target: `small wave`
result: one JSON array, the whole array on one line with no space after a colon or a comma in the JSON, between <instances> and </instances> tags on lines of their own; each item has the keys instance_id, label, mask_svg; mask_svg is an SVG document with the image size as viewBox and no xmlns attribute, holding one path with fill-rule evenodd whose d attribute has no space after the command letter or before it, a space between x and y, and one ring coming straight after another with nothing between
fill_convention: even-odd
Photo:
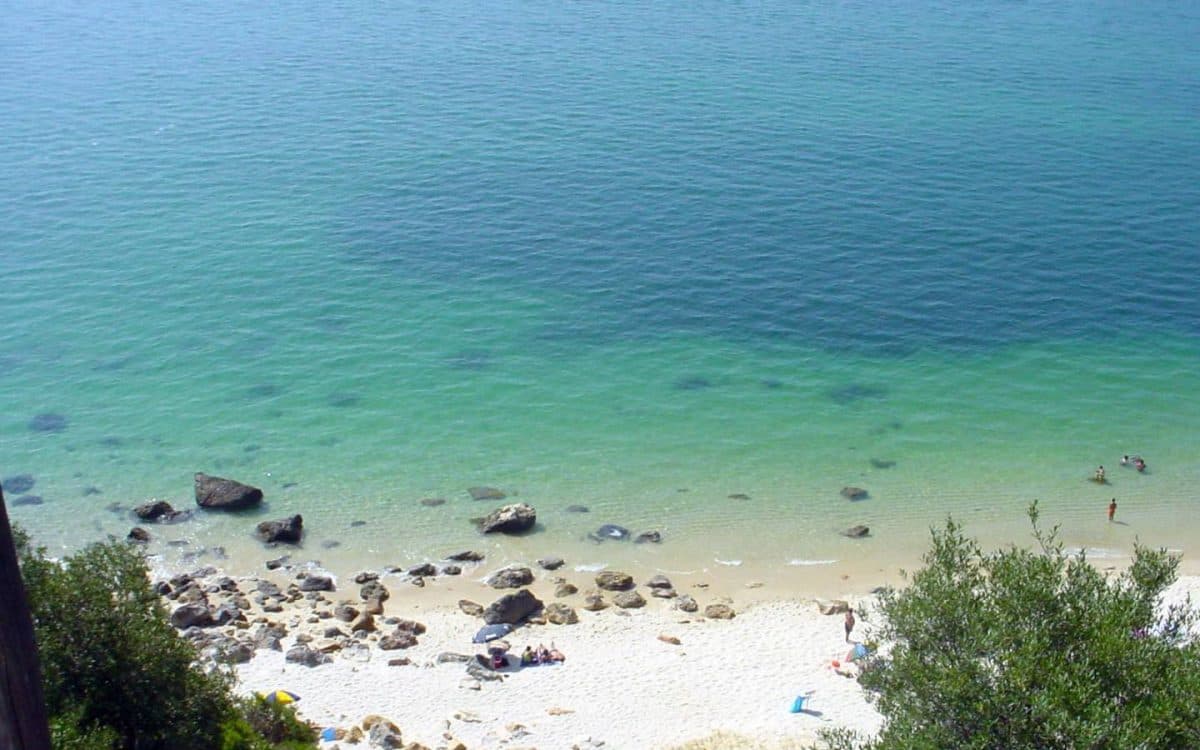
<instances>
[{"instance_id":1,"label":"small wave","mask_svg":"<svg viewBox=\"0 0 1200 750\"><path fill-rule=\"evenodd\" d=\"M718 558L714 558L714 562L721 565L734 567L742 565L743 561L741 560L722 560Z\"/></svg>"},{"instance_id":2,"label":"small wave","mask_svg":"<svg viewBox=\"0 0 1200 750\"><path fill-rule=\"evenodd\" d=\"M594 563L592 564L579 564L574 567L574 572L600 572L608 567L608 563Z\"/></svg>"},{"instance_id":3,"label":"small wave","mask_svg":"<svg viewBox=\"0 0 1200 750\"><path fill-rule=\"evenodd\" d=\"M1088 558L1095 559L1116 559L1130 557L1127 553L1117 550L1103 548L1089 547L1075 547L1064 550L1069 554L1076 554L1082 551Z\"/></svg>"},{"instance_id":4,"label":"small wave","mask_svg":"<svg viewBox=\"0 0 1200 750\"><path fill-rule=\"evenodd\" d=\"M793 559L788 562L788 566L822 566L835 564L839 561L835 559Z\"/></svg>"}]
</instances>

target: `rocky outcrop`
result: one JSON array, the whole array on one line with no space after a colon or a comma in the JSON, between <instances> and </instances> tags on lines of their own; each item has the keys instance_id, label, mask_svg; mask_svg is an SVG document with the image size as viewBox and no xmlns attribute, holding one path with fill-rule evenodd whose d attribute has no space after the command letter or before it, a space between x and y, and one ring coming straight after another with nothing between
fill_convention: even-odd
<instances>
[{"instance_id":1,"label":"rocky outcrop","mask_svg":"<svg viewBox=\"0 0 1200 750\"><path fill-rule=\"evenodd\" d=\"M614 524L604 524L588 535L593 541L618 540L624 540L629 538L630 534L629 530L621 526Z\"/></svg>"},{"instance_id":2,"label":"rocky outcrop","mask_svg":"<svg viewBox=\"0 0 1200 750\"><path fill-rule=\"evenodd\" d=\"M547 621L554 624L576 624L578 621L578 616L575 610L568 605L558 602L549 604L545 608L545 616Z\"/></svg>"},{"instance_id":3,"label":"rocky outcrop","mask_svg":"<svg viewBox=\"0 0 1200 750\"><path fill-rule=\"evenodd\" d=\"M415 577L435 576L437 573L437 568L431 563L427 562L410 567L406 572L408 576Z\"/></svg>"},{"instance_id":4,"label":"rocky outcrop","mask_svg":"<svg viewBox=\"0 0 1200 750\"><path fill-rule=\"evenodd\" d=\"M182 630L192 627L210 627L215 624L212 614L207 605L203 603L198 602L180 605L170 615L170 625Z\"/></svg>"},{"instance_id":5,"label":"rocky outcrop","mask_svg":"<svg viewBox=\"0 0 1200 750\"><path fill-rule=\"evenodd\" d=\"M591 591L585 594L583 608L589 611L600 611L608 607L608 603L604 599L602 594L598 591Z\"/></svg>"},{"instance_id":6,"label":"rocky outcrop","mask_svg":"<svg viewBox=\"0 0 1200 750\"><path fill-rule=\"evenodd\" d=\"M563 581L557 585L554 594L555 598L561 598L572 595L578 592L578 587L569 582Z\"/></svg>"},{"instance_id":7,"label":"rocky outcrop","mask_svg":"<svg viewBox=\"0 0 1200 750\"><path fill-rule=\"evenodd\" d=\"M841 496L850 500L861 500L866 499L869 495L868 491L862 488L851 486L845 486L840 492Z\"/></svg>"},{"instance_id":8,"label":"rocky outcrop","mask_svg":"<svg viewBox=\"0 0 1200 750\"><path fill-rule=\"evenodd\" d=\"M405 649L418 645L418 641L414 633L402 630L397 630L382 637L379 642L379 648L383 651Z\"/></svg>"},{"instance_id":9,"label":"rocky outcrop","mask_svg":"<svg viewBox=\"0 0 1200 750\"><path fill-rule=\"evenodd\" d=\"M605 570L597 574L595 580L597 586L601 589L612 591L622 591L630 589L635 585L632 576L622 572Z\"/></svg>"},{"instance_id":10,"label":"rocky outcrop","mask_svg":"<svg viewBox=\"0 0 1200 750\"><path fill-rule=\"evenodd\" d=\"M309 667L314 667L332 662L332 658L328 655L317 650L315 650L304 644L297 644L287 651L284 659L288 662L300 664Z\"/></svg>"},{"instance_id":11,"label":"rocky outcrop","mask_svg":"<svg viewBox=\"0 0 1200 750\"><path fill-rule=\"evenodd\" d=\"M234 511L247 509L258 505L263 500L263 493L261 489L232 480L196 472L194 479L196 504L200 507L211 510L219 510Z\"/></svg>"},{"instance_id":12,"label":"rocky outcrop","mask_svg":"<svg viewBox=\"0 0 1200 750\"><path fill-rule=\"evenodd\" d=\"M660 574L654 576L646 582L646 586L653 589L669 589L673 588L671 581L665 576Z\"/></svg>"},{"instance_id":13,"label":"rocky outcrop","mask_svg":"<svg viewBox=\"0 0 1200 750\"><path fill-rule=\"evenodd\" d=\"M540 558L536 561L538 565L544 569L553 571L563 566L565 562L561 557L553 556Z\"/></svg>"},{"instance_id":14,"label":"rocky outcrop","mask_svg":"<svg viewBox=\"0 0 1200 750\"><path fill-rule=\"evenodd\" d=\"M483 615L485 610L483 606L475 602L463 599L458 602L459 609L465 614L474 617L478 617Z\"/></svg>"},{"instance_id":15,"label":"rocky outcrop","mask_svg":"<svg viewBox=\"0 0 1200 750\"><path fill-rule=\"evenodd\" d=\"M484 554L476 551L468 550L449 555L444 559L457 562L478 562L483 560L485 556Z\"/></svg>"},{"instance_id":16,"label":"rocky outcrop","mask_svg":"<svg viewBox=\"0 0 1200 750\"><path fill-rule=\"evenodd\" d=\"M310 573L305 575L299 582L299 590L304 592L325 591L335 591L335 586L331 576Z\"/></svg>"},{"instance_id":17,"label":"rocky outcrop","mask_svg":"<svg viewBox=\"0 0 1200 750\"><path fill-rule=\"evenodd\" d=\"M260 522L256 528L256 536L262 541L269 544L278 543L298 544L301 540L303 535L303 520L301 515L297 514L289 518Z\"/></svg>"},{"instance_id":18,"label":"rocky outcrop","mask_svg":"<svg viewBox=\"0 0 1200 750\"><path fill-rule=\"evenodd\" d=\"M133 527L127 535L127 539L132 542L143 543L150 542L151 536L147 530L141 527Z\"/></svg>"},{"instance_id":19,"label":"rocky outcrop","mask_svg":"<svg viewBox=\"0 0 1200 750\"><path fill-rule=\"evenodd\" d=\"M613 600L614 605L623 609L640 608L646 604L645 599L635 590L629 591L622 591L614 595Z\"/></svg>"},{"instance_id":20,"label":"rocky outcrop","mask_svg":"<svg viewBox=\"0 0 1200 750\"><path fill-rule=\"evenodd\" d=\"M689 594L682 594L676 600L675 607L681 611L691 613L698 611L698 603Z\"/></svg>"},{"instance_id":21,"label":"rocky outcrop","mask_svg":"<svg viewBox=\"0 0 1200 750\"><path fill-rule=\"evenodd\" d=\"M506 505L494 511L484 518L479 527L483 533L496 533L517 534L526 532L534 527L536 520L536 512L533 507L525 503L518 503Z\"/></svg>"},{"instance_id":22,"label":"rocky outcrop","mask_svg":"<svg viewBox=\"0 0 1200 750\"><path fill-rule=\"evenodd\" d=\"M831 601L817 601L817 605L821 614L826 615L832 615L844 613L850 610L850 606L848 602L844 600L833 600Z\"/></svg>"},{"instance_id":23,"label":"rocky outcrop","mask_svg":"<svg viewBox=\"0 0 1200 750\"><path fill-rule=\"evenodd\" d=\"M705 617L711 619L732 619L736 614L730 605L722 603L714 603L706 606L704 612Z\"/></svg>"},{"instance_id":24,"label":"rocky outcrop","mask_svg":"<svg viewBox=\"0 0 1200 750\"><path fill-rule=\"evenodd\" d=\"M133 512L140 520L155 521L161 523L170 523L185 520L191 516L190 512L178 511L172 507L170 503L160 500L152 500L135 507Z\"/></svg>"},{"instance_id":25,"label":"rocky outcrop","mask_svg":"<svg viewBox=\"0 0 1200 750\"><path fill-rule=\"evenodd\" d=\"M508 623L513 625L518 624L534 613L542 609L543 603L527 589L522 589L516 592L505 595L491 604L483 613L483 620L488 624Z\"/></svg>"},{"instance_id":26,"label":"rocky outcrop","mask_svg":"<svg viewBox=\"0 0 1200 750\"><path fill-rule=\"evenodd\" d=\"M522 566L512 566L496 572L487 581L492 588L518 588L531 584L534 580L532 572L529 568Z\"/></svg>"}]
</instances>

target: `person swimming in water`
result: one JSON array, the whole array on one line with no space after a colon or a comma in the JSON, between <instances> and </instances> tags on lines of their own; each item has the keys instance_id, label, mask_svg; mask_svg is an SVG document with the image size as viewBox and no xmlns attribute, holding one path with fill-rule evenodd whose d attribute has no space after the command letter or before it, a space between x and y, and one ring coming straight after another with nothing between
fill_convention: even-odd
<instances>
[{"instance_id":1,"label":"person swimming in water","mask_svg":"<svg viewBox=\"0 0 1200 750\"><path fill-rule=\"evenodd\" d=\"M1103 483L1106 481L1105 474L1105 469L1101 464L1097 469L1094 476L1094 480L1099 483Z\"/></svg>"},{"instance_id":2,"label":"person swimming in water","mask_svg":"<svg viewBox=\"0 0 1200 750\"><path fill-rule=\"evenodd\" d=\"M1144 472L1146 468L1146 462L1140 457L1134 458L1134 466L1138 472Z\"/></svg>"}]
</instances>

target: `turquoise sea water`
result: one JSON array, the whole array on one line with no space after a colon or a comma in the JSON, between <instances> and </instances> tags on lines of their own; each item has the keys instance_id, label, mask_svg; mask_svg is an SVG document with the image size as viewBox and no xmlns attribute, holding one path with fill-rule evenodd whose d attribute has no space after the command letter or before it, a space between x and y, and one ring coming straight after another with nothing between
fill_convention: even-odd
<instances>
[{"instance_id":1,"label":"turquoise sea water","mask_svg":"<svg viewBox=\"0 0 1200 750\"><path fill-rule=\"evenodd\" d=\"M33 1L0 8L0 477L34 475L29 493L7 493L12 516L56 550L129 530L129 515L105 509L158 497L189 508L195 470L261 485L269 504L260 516L210 516L152 530L164 559L221 544L233 570L258 569L271 556L247 535L258 519L302 512L309 531L302 557L318 557L334 569L420 561L462 546L486 547L494 560L560 553L572 562L689 570L738 561L753 573L890 569L918 558L929 527L952 513L989 544L1025 539L1024 507L1036 497L1068 543L1115 555L1140 540L1196 554L1200 401L1200 8L1174 3L592 3L329 3L303 9L217 3L189 8ZM464 491L492 484L538 507L542 530L522 539L478 540L467 519L491 509ZM664 533L662 545L593 545L583 535L605 521ZM1124 452L1148 456L1147 475L1116 466ZM833 532L867 522L875 536L852 543ZM30 429L37 414L62 415L61 430ZM869 489L870 499L852 503L838 495L850 483ZM1109 488L1085 481L1099 462L1109 467ZM1121 524L1107 524L1103 509L1116 494ZM40 495L43 504L13 506L18 494Z\"/></svg>"}]
</instances>

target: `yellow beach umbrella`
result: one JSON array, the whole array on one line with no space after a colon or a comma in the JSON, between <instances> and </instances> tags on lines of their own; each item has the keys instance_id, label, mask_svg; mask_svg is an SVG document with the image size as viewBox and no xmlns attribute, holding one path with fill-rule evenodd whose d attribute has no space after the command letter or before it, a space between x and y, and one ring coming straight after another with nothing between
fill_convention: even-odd
<instances>
[{"instance_id":1,"label":"yellow beach umbrella","mask_svg":"<svg viewBox=\"0 0 1200 750\"><path fill-rule=\"evenodd\" d=\"M301 697L289 691L281 690L276 690L266 694L259 694L268 702L283 705L289 704L298 700Z\"/></svg>"}]
</instances>

